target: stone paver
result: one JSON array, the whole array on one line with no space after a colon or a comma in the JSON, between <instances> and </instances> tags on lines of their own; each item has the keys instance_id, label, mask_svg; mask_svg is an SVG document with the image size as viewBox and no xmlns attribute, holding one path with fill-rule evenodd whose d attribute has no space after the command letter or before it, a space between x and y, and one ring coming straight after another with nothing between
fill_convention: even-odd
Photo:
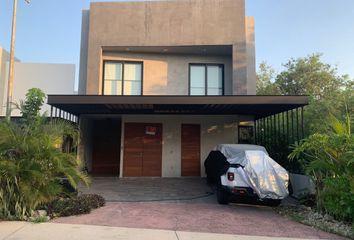
<instances>
[{"instance_id":1,"label":"stone paver","mask_svg":"<svg viewBox=\"0 0 354 240\"><path fill-rule=\"evenodd\" d=\"M90 214L56 219L52 222L60 223L81 224L123 227L172 230L183 231L245 235L304 238L315 239L344 239L335 235L323 232L290 220L277 214L269 207L238 205L234 204L225 206L215 204L187 202L183 203L168 203L164 202L158 203L147 203L108 203L105 207L95 210Z\"/></svg>"},{"instance_id":2,"label":"stone paver","mask_svg":"<svg viewBox=\"0 0 354 240\"><path fill-rule=\"evenodd\" d=\"M234 204L224 205L217 204L215 195L211 194L211 188L205 184L205 179L195 178L186 178L170 179L162 178L113 179L95 178L91 190L80 189L81 191L101 194L109 201L105 207L95 210L90 214L56 219L51 222L58 223L96 225L118 227L153 229L193 232L215 233L222 234L301 238L316 239L345 239L338 236L321 231L290 220L275 213L272 208L263 206Z\"/></svg>"},{"instance_id":3,"label":"stone paver","mask_svg":"<svg viewBox=\"0 0 354 240\"><path fill-rule=\"evenodd\" d=\"M95 177L89 189L85 187L80 188L80 193L96 193L101 195L108 201L128 202L145 201L173 200L194 199L210 195L212 193L212 189L206 184L206 180L202 178L125 178L121 179L117 178L99 178Z\"/></svg>"}]
</instances>

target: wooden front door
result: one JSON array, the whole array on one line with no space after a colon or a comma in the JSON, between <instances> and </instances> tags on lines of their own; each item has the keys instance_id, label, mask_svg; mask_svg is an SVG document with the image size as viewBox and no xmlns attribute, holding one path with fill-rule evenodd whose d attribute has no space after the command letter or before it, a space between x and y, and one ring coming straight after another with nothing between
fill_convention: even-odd
<instances>
[{"instance_id":1,"label":"wooden front door","mask_svg":"<svg viewBox=\"0 0 354 240\"><path fill-rule=\"evenodd\" d=\"M181 164L181 176L200 176L200 125L192 124L182 124L181 135L181 153L182 157Z\"/></svg>"},{"instance_id":2,"label":"wooden front door","mask_svg":"<svg viewBox=\"0 0 354 240\"><path fill-rule=\"evenodd\" d=\"M101 119L99 120L95 120L93 124L93 130L92 169L92 174L97 175L110 175L119 176L120 157L121 127L121 123L120 119Z\"/></svg>"},{"instance_id":3,"label":"wooden front door","mask_svg":"<svg viewBox=\"0 0 354 240\"><path fill-rule=\"evenodd\" d=\"M126 177L153 176L161 176L162 148L162 124L152 123L154 124L144 123L125 123L124 144L124 151L123 174Z\"/></svg>"}]
</instances>

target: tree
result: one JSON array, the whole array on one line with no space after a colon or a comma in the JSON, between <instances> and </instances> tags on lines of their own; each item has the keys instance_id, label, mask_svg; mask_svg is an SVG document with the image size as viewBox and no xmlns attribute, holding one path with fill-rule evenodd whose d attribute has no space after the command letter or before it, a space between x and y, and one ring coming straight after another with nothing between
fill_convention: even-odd
<instances>
[{"instance_id":1,"label":"tree","mask_svg":"<svg viewBox=\"0 0 354 240\"><path fill-rule=\"evenodd\" d=\"M259 67L259 72L257 73L257 77L256 82L257 80L256 90L258 95L278 95L280 94L278 88L276 84L274 84L275 70L265 62L262 62Z\"/></svg>"},{"instance_id":2,"label":"tree","mask_svg":"<svg viewBox=\"0 0 354 240\"><path fill-rule=\"evenodd\" d=\"M351 111L353 111L354 95L354 81L347 75L338 75L337 68L325 63L321 61L321 54L313 54L306 57L294 59L290 59L287 63L283 65L285 69L275 76L273 69L264 63L261 63L259 71L257 75L257 95L308 95L310 103L305 109L304 115L305 117L305 134L308 135L318 131L321 132L328 130L328 125L324 123L329 122L329 112L342 120L345 116L345 105Z\"/></svg>"},{"instance_id":3,"label":"tree","mask_svg":"<svg viewBox=\"0 0 354 240\"><path fill-rule=\"evenodd\" d=\"M39 112L44 102L45 95L40 89L36 88L31 88L26 94L26 98L25 102L21 101L19 108L21 110L22 116L22 120L29 123L34 121L40 117L40 112Z\"/></svg>"},{"instance_id":4,"label":"tree","mask_svg":"<svg viewBox=\"0 0 354 240\"><path fill-rule=\"evenodd\" d=\"M295 58L290 59L286 64L283 64L284 70L275 76L275 71L268 65L264 62L260 63L259 70L257 74L257 95L269 95L273 94L284 95L308 95L316 99L320 99L325 96L327 96L339 91L343 88L348 87L348 82L352 82L347 75L338 75L337 68L325 63L321 62L321 54L313 54L306 57L294 59Z\"/></svg>"},{"instance_id":5,"label":"tree","mask_svg":"<svg viewBox=\"0 0 354 240\"><path fill-rule=\"evenodd\" d=\"M336 92L345 86L345 82L349 76L339 76L336 68L321 61L321 54L312 54L305 58L291 59L283 65L286 70L282 71L276 78L275 83L279 89L281 94L286 95L308 95L316 99L320 99L334 92Z\"/></svg>"}]
</instances>

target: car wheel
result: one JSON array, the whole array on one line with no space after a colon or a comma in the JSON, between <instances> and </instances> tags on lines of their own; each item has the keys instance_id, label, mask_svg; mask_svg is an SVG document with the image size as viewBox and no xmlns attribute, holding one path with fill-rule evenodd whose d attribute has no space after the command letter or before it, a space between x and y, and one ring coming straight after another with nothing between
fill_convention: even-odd
<instances>
[{"instance_id":1,"label":"car wheel","mask_svg":"<svg viewBox=\"0 0 354 240\"><path fill-rule=\"evenodd\" d=\"M229 194L224 190L220 184L217 184L216 193L218 203L221 204L225 205L228 204L229 196Z\"/></svg>"}]
</instances>

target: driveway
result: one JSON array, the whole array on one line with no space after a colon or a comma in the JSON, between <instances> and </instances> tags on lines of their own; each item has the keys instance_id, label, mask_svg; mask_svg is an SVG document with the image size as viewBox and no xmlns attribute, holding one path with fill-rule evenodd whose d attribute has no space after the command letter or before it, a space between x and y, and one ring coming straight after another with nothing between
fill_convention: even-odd
<instances>
[{"instance_id":1,"label":"driveway","mask_svg":"<svg viewBox=\"0 0 354 240\"><path fill-rule=\"evenodd\" d=\"M263 206L235 204L223 205L218 205L212 191L205 183L204 179L196 178L160 179L94 179L90 192L101 193L108 201L106 206L91 212L90 214L56 219L52 221L56 223L81 224L134 228L157 229L179 231L247 235L320 239L344 239L335 235L323 232L288 219L277 214L272 208Z\"/></svg>"},{"instance_id":2,"label":"driveway","mask_svg":"<svg viewBox=\"0 0 354 240\"><path fill-rule=\"evenodd\" d=\"M202 178L125 178L121 179L112 177L113 178L99 178L95 177L89 189L85 187L80 188L80 193L94 193L99 194L105 198L109 202L138 202L161 201L195 200L199 199L203 201L208 201L212 198L208 198L208 196L212 195L213 190L206 184L206 180Z\"/></svg>"}]
</instances>

